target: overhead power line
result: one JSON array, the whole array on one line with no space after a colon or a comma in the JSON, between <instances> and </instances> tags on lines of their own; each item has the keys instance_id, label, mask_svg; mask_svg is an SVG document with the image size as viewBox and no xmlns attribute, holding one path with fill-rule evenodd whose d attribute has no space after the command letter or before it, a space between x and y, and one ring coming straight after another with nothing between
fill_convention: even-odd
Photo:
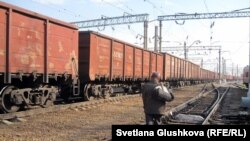
<instances>
[{"instance_id":1,"label":"overhead power line","mask_svg":"<svg viewBox=\"0 0 250 141\"><path fill-rule=\"evenodd\" d=\"M154 3L149 0L144 0L144 2L146 2L150 4L155 10L157 10L163 14L164 14L164 11L156 6Z\"/></svg>"},{"instance_id":2,"label":"overhead power line","mask_svg":"<svg viewBox=\"0 0 250 141\"><path fill-rule=\"evenodd\" d=\"M205 51L203 50L210 51L218 50L222 47L220 46L191 46L193 47L188 50L191 51ZM169 51L184 51L184 46L170 46L168 47L162 47L163 49L167 49Z\"/></svg>"},{"instance_id":3,"label":"overhead power line","mask_svg":"<svg viewBox=\"0 0 250 141\"><path fill-rule=\"evenodd\" d=\"M161 52L162 43L161 41L162 39L162 22L164 21L168 21L185 20L192 20L207 19L211 19L228 18L235 18L250 17L250 11L244 11L242 10L250 9L250 7L248 8L241 9L230 11L232 12L226 12L208 13L201 13L187 14L185 13L172 15L168 15L158 16L159 25L160 29L160 38L159 36L160 41L160 45L159 46Z\"/></svg>"},{"instance_id":4,"label":"overhead power line","mask_svg":"<svg viewBox=\"0 0 250 141\"><path fill-rule=\"evenodd\" d=\"M119 0L118 1L118 3L122 5L130 11L132 12L136 12L135 11L123 2L122 2Z\"/></svg>"},{"instance_id":5,"label":"overhead power line","mask_svg":"<svg viewBox=\"0 0 250 141\"><path fill-rule=\"evenodd\" d=\"M79 17L86 18L84 16L73 11L57 5L56 6L52 4L48 4L50 5L46 5L46 8L49 8L54 10L59 13L62 13L70 15L73 17L78 18ZM42 5L38 2L36 1L32 1L35 2L33 3L40 6Z\"/></svg>"},{"instance_id":6,"label":"overhead power line","mask_svg":"<svg viewBox=\"0 0 250 141\"><path fill-rule=\"evenodd\" d=\"M72 22L72 24L74 24L78 26L80 28L84 28L99 27L104 26L102 27L113 25L130 24L135 23L139 23L143 22L148 21L149 14L138 14L136 15L127 15L115 17L110 17L98 19L84 21Z\"/></svg>"},{"instance_id":7,"label":"overhead power line","mask_svg":"<svg viewBox=\"0 0 250 141\"><path fill-rule=\"evenodd\" d=\"M231 12L225 12L209 13L202 13L186 14L170 15L168 15L158 16L158 20L161 21L168 21L183 20L206 19L210 19L227 18L236 18L249 17L250 15L250 11L233 11Z\"/></svg>"},{"instance_id":8,"label":"overhead power line","mask_svg":"<svg viewBox=\"0 0 250 141\"><path fill-rule=\"evenodd\" d=\"M208 13L209 13L209 9L207 4L206 1L207 0L203 0L205 7Z\"/></svg>"},{"instance_id":9,"label":"overhead power line","mask_svg":"<svg viewBox=\"0 0 250 141\"><path fill-rule=\"evenodd\" d=\"M130 11L127 11L127 10L120 7L115 4L112 3L104 0L101 1L103 2L118 9L122 11L130 14L132 14L128 12ZM128 9L131 11L133 9Z\"/></svg>"}]
</instances>

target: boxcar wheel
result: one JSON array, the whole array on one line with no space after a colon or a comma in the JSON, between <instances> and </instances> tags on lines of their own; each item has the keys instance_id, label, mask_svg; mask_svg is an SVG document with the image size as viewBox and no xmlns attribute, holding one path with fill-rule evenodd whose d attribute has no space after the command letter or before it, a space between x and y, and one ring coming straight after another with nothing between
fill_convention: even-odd
<instances>
[{"instance_id":1,"label":"boxcar wheel","mask_svg":"<svg viewBox=\"0 0 250 141\"><path fill-rule=\"evenodd\" d=\"M7 87L3 88L3 90L1 94L0 101L0 107L2 111L6 113L10 113L17 112L20 108L20 106L19 105L15 105L15 104L11 102L11 91L16 88L12 86L5 86Z\"/></svg>"},{"instance_id":2,"label":"boxcar wheel","mask_svg":"<svg viewBox=\"0 0 250 141\"><path fill-rule=\"evenodd\" d=\"M94 100L94 96L92 95L91 88L91 84L87 84L86 86L85 84L84 93L84 100L89 101Z\"/></svg>"},{"instance_id":3,"label":"boxcar wheel","mask_svg":"<svg viewBox=\"0 0 250 141\"><path fill-rule=\"evenodd\" d=\"M49 99L47 99L44 104L44 105L41 106L44 108L46 108L54 105L54 101Z\"/></svg>"}]
</instances>

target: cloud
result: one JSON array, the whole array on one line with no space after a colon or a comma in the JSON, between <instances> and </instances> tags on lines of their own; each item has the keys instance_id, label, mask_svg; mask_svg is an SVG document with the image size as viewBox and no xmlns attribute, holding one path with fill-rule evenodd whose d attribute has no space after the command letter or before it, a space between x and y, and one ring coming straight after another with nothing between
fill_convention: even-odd
<instances>
[{"instance_id":1,"label":"cloud","mask_svg":"<svg viewBox=\"0 0 250 141\"><path fill-rule=\"evenodd\" d=\"M65 0L32 0L32 1L42 4L47 5L52 4L57 5L61 5L65 3L67 1Z\"/></svg>"}]
</instances>

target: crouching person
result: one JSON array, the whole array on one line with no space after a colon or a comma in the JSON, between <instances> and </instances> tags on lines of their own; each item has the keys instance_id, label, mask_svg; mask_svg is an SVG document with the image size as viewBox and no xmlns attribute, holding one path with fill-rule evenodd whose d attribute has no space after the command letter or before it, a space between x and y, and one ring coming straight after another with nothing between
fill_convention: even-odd
<instances>
[{"instance_id":1,"label":"crouching person","mask_svg":"<svg viewBox=\"0 0 250 141\"><path fill-rule=\"evenodd\" d=\"M161 125L162 123L161 119L165 112L166 105L166 101L167 102L173 101L174 97L171 91L170 93L167 88L161 83L160 82L161 75L157 72L153 72L151 76L151 81L143 85L142 92L142 96L144 108L146 124L149 125Z\"/></svg>"}]
</instances>

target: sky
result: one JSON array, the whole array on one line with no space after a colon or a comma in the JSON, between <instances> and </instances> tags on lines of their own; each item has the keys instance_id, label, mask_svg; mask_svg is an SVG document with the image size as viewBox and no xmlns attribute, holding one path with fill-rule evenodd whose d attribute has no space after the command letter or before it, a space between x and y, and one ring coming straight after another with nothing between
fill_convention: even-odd
<instances>
[{"instance_id":1,"label":"sky","mask_svg":"<svg viewBox=\"0 0 250 141\"><path fill-rule=\"evenodd\" d=\"M121 16L126 13L131 14L138 14L147 13L150 15L149 20L154 20L161 15L172 15L178 13L196 13L219 12L226 12L250 7L250 0L0 0L24 8L58 19L68 22L83 21L93 19L98 19L103 16L110 17ZM195 41L199 40L202 42L198 45L205 46L211 45L214 46L222 46L222 56L226 61L226 70L228 74L236 73L236 67L238 64L239 74L244 66L246 66L249 62L249 47L250 29L249 18L233 18L235 19L199 20L187 20L182 26L183 21L169 21L163 23L163 45L164 49L173 46L178 46L182 47L184 42L187 42L187 46L190 46ZM143 47L143 40L139 38L136 38L138 34L143 36L143 24L141 23L136 24L113 26L109 26L97 28L81 29L82 30L91 30L99 32L125 41ZM198 64L201 64L202 58L204 67L211 70L217 70L218 58L218 51L192 51L190 47L189 55L189 59ZM158 26L158 22L149 22L149 48L152 49L154 45L154 38L153 40L155 26ZM177 56L183 57L183 51L173 51L168 49L168 52Z\"/></svg>"}]
</instances>

